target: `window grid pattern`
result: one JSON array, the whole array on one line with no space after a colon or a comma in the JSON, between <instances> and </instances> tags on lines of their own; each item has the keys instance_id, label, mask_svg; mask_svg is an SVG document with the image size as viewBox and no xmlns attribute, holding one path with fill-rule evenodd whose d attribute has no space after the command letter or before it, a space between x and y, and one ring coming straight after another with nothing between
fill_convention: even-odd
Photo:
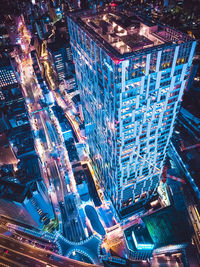
<instances>
[{"instance_id":1,"label":"window grid pattern","mask_svg":"<svg viewBox=\"0 0 200 267\"><path fill-rule=\"evenodd\" d=\"M156 190L160 179L170 138L172 133L189 73L195 48L196 42L189 41L185 44L169 44L158 50L130 57L127 59L115 61L91 38L68 17L68 24L79 89L80 89L87 135L90 152L105 191L112 200L119 211L150 195Z\"/></svg>"}]
</instances>

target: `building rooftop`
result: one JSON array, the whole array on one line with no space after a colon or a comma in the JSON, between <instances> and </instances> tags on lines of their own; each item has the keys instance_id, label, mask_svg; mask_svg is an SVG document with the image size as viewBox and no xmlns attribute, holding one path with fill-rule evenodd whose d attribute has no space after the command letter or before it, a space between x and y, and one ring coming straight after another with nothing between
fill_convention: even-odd
<instances>
[{"instance_id":1,"label":"building rooftop","mask_svg":"<svg viewBox=\"0 0 200 267\"><path fill-rule=\"evenodd\" d=\"M142 219L144 222L156 247L182 243L187 242L189 241L190 237L188 229L189 229L188 223L184 213L181 211L176 210L174 206L168 206L151 214L146 216Z\"/></svg>"},{"instance_id":2,"label":"building rooftop","mask_svg":"<svg viewBox=\"0 0 200 267\"><path fill-rule=\"evenodd\" d=\"M1 107L8 105L8 107L6 107L6 111L7 111L9 107L12 103L12 101L20 102L20 100L23 101L23 96L20 89L17 84L12 84L10 85L5 86L2 88L0 88L1 101L0 106ZM21 106L21 102L19 105Z\"/></svg>"},{"instance_id":3,"label":"building rooftop","mask_svg":"<svg viewBox=\"0 0 200 267\"><path fill-rule=\"evenodd\" d=\"M40 163L38 157L36 156L31 155L23 158L17 163L19 164L11 165L14 163L12 162L8 164L0 164L0 181L4 181L12 183L16 183L21 185L25 185L31 183L35 181L39 181L42 179Z\"/></svg>"},{"instance_id":4,"label":"building rooftop","mask_svg":"<svg viewBox=\"0 0 200 267\"><path fill-rule=\"evenodd\" d=\"M16 151L17 157L21 157L20 158L24 155L28 153L35 154L34 143L33 137L30 126L29 124L25 124L18 127L12 128L12 131L8 133L8 138L13 148L17 150Z\"/></svg>"},{"instance_id":5,"label":"building rooftop","mask_svg":"<svg viewBox=\"0 0 200 267\"><path fill-rule=\"evenodd\" d=\"M131 55L139 52L151 47L163 45L168 44L177 43L179 44L191 40L190 37L168 26L159 24L153 20L149 20L131 12L125 10L118 12L117 9L112 9L108 7L100 11L95 13L91 11L81 12L69 15L71 19L77 23L83 30L87 32L92 39L101 46L109 52L118 58Z\"/></svg>"},{"instance_id":6,"label":"building rooftop","mask_svg":"<svg viewBox=\"0 0 200 267\"><path fill-rule=\"evenodd\" d=\"M18 160L13 149L12 148L9 144L7 138L2 138L3 135L0 135L0 161L0 166L6 164L17 164L18 162ZM1 142L3 139L5 143L3 143Z\"/></svg>"},{"instance_id":7,"label":"building rooftop","mask_svg":"<svg viewBox=\"0 0 200 267\"><path fill-rule=\"evenodd\" d=\"M37 189L37 183L34 181L27 181L27 182L23 184L18 178L19 177L13 176L12 170L8 170L9 172L6 173L6 168L8 169L9 165L6 166L0 169L0 199L2 199L2 198L6 200L19 202L22 203L26 197L30 198L32 196L32 192L36 191ZM17 173L14 174L15 176Z\"/></svg>"},{"instance_id":8,"label":"building rooftop","mask_svg":"<svg viewBox=\"0 0 200 267\"><path fill-rule=\"evenodd\" d=\"M16 182L13 182L10 178L9 176L7 180L3 179L0 178L0 199L2 198L6 200L12 201L23 202L29 192L28 189L29 188L25 185L20 184Z\"/></svg>"},{"instance_id":9,"label":"building rooftop","mask_svg":"<svg viewBox=\"0 0 200 267\"><path fill-rule=\"evenodd\" d=\"M124 231L125 239L126 237L127 244L130 250L134 251L139 250L151 250L154 248L154 244L148 231L144 223L137 223Z\"/></svg>"},{"instance_id":10,"label":"building rooftop","mask_svg":"<svg viewBox=\"0 0 200 267\"><path fill-rule=\"evenodd\" d=\"M67 48L65 47L69 46L66 38L58 37L60 38L57 38L55 42L48 42L47 44L48 48L52 51L51 52L55 53L57 52L62 48Z\"/></svg>"},{"instance_id":11,"label":"building rooftop","mask_svg":"<svg viewBox=\"0 0 200 267\"><path fill-rule=\"evenodd\" d=\"M0 68L9 67L11 68L11 63L8 56L7 57L4 53L0 53Z\"/></svg>"},{"instance_id":12,"label":"building rooftop","mask_svg":"<svg viewBox=\"0 0 200 267\"><path fill-rule=\"evenodd\" d=\"M25 171L24 183L31 181L41 180L42 179L41 172L40 161L37 155L28 155L30 156L23 157L20 162L22 164L20 164L21 169Z\"/></svg>"}]
</instances>

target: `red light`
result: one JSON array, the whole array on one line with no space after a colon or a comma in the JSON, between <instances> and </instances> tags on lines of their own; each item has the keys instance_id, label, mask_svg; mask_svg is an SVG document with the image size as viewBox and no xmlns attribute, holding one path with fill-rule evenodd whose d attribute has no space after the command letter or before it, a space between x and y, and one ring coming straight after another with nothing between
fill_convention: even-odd
<instances>
[{"instance_id":1,"label":"red light","mask_svg":"<svg viewBox=\"0 0 200 267\"><path fill-rule=\"evenodd\" d=\"M7 251L6 249L5 254L8 254L8 250Z\"/></svg>"},{"instance_id":2,"label":"red light","mask_svg":"<svg viewBox=\"0 0 200 267\"><path fill-rule=\"evenodd\" d=\"M73 64L75 64L75 61L73 59Z\"/></svg>"},{"instance_id":3,"label":"red light","mask_svg":"<svg viewBox=\"0 0 200 267\"><path fill-rule=\"evenodd\" d=\"M112 59L116 65L117 64L118 64L122 61L124 60L115 59L117 58L112 58Z\"/></svg>"},{"instance_id":4,"label":"red light","mask_svg":"<svg viewBox=\"0 0 200 267\"><path fill-rule=\"evenodd\" d=\"M112 2L111 5L112 7L116 7L118 5L116 3Z\"/></svg>"}]
</instances>

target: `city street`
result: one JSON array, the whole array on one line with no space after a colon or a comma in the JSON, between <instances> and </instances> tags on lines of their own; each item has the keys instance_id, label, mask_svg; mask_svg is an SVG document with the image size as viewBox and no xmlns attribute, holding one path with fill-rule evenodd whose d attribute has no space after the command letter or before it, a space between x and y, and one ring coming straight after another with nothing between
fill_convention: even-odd
<instances>
[{"instance_id":1,"label":"city street","mask_svg":"<svg viewBox=\"0 0 200 267\"><path fill-rule=\"evenodd\" d=\"M44 167L44 175L50 198L54 207L55 213L58 217L59 221L60 231L67 237L63 243L59 237L63 253L74 248L79 248L79 241L83 243L87 242L84 228L77 208L79 204L79 197L77 193L76 184L66 148L65 147L59 123L51 108L43 108L41 104L42 93L39 88L36 91L36 84L31 81L36 79L32 66L31 60L27 60L27 64L21 64L19 69L23 82L23 89L29 112L31 125L34 131L36 149ZM99 241L98 239L91 246L88 242L89 248L82 247L81 251L83 251L84 255L88 255L92 254L96 262L98 262L97 253L97 248ZM80 137L79 128L77 124L74 129L78 139ZM65 176L67 172L69 179L69 184L66 184ZM66 247L67 240L75 242L69 246L70 242ZM43 54L46 48L43 45ZM49 75L52 70L47 66L45 66L49 68Z\"/></svg>"},{"instance_id":2,"label":"city street","mask_svg":"<svg viewBox=\"0 0 200 267\"><path fill-rule=\"evenodd\" d=\"M50 266L67 266L74 267L89 266L89 265L85 263L77 262L68 258L49 252L46 251L42 249L38 249L30 245L24 244L4 235L0 234L0 246L4 248L8 249L8 253L4 256L0 256L4 261L4 262L8 264L13 263L15 262L16 266L34 266L38 267L43 266L47 266L47 264L50 264Z\"/></svg>"}]
</instances>

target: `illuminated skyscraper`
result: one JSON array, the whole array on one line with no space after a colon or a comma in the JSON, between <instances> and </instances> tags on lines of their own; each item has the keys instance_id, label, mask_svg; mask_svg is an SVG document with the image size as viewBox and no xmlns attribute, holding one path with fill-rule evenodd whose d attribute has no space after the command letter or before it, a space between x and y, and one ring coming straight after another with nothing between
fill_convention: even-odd
<instances>
[{"instance_id":1,"label":"illuminated skyscraper","mask_svg":"<svg viewBox=\"0 0 200 267\"><path fill-rule=\"evenodd\" d=\"M196 45L196 41L185 35L165 25L156 24L128 11L117 11L115 7L111 7L98 12L86 12L70 15L68 21L72 50L74 58L78 84L81 94L83 110L90 153L101 183L104 187L106 193L122 216L132 211L132 206L138 207L154 193L159 183L170 138L172 134L175 122L189 74Z\"/></svg>"}]
</instances>

